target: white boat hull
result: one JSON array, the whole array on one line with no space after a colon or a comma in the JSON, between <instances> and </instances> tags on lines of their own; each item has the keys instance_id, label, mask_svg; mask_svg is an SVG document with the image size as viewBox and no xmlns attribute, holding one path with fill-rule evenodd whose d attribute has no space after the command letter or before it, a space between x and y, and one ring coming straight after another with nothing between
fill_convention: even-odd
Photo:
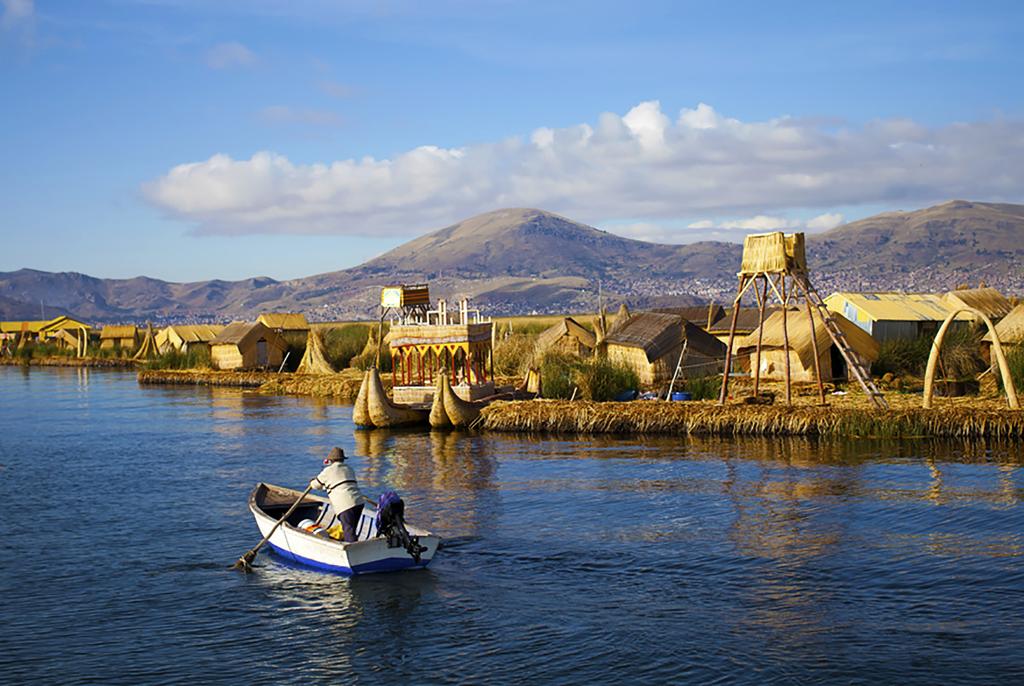
<instances>
[{"instance_id":1,"label":"white boat hull","mask_svg":"<svg viewBox=\"0 0 1024 686\"><path fill-rule=\"evenodd\" d=\"M403 547L390 548L385 538L377 537L374 521L376 510L368 504L364 509L358 531L359 541L348 543L308 532L287 522L281 524L267 541L275 553L289 560L311 567L345 575L350 575L424 568L429 564L441 539L427 531L408 525L409 534L419 537L420 545L426 548L417 563ZM261 489L272 489L277 498L290 495L292 502L300 496L301 492L260 483L249 498L250 509L263 536L267 536L278 520L262 509ZM324 516L322 521L329 521L334 515L326 498L308 495L304 501L309 507L319 506Z\"/></svg>"}]
</instances>

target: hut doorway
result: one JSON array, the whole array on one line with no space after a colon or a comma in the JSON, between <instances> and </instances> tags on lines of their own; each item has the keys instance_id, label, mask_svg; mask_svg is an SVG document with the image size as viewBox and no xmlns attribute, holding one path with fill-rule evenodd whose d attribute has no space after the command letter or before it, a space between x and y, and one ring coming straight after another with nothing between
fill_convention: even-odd
<instances>
[{"instance_id":1,"label":"hut doorway","mask_svg":"<svg viewBox=\"0 0 1024 686\"><path fill-rule=\"evenodd\" d=\"M260 339L256 344L256 365L260 367L265 367L269 365L268 345L266 340Z\"/></svg>"},{"instance_id":2,"label":"hut doorway","mask_svg":"<svg viewBox=\"0 0 1024 686\"><path fill-rule=\"evenodd\" d=\"M846 362L840 350L834 345L829 345L831 375L833 379L846 379L848 375L846 366Z\"/></svg>"}]
</instances>

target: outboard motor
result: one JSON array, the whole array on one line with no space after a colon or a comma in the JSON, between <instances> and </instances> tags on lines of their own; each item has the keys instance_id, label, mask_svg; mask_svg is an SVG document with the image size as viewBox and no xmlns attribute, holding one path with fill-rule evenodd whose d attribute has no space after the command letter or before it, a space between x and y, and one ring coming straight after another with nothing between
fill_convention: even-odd
<instances>
[{"instance_id":1,"label":"outboard motor","mask_svg":"<svg viewBox=\"0 0 1024 686\"><path fill-rule=\"evenodd\" d=\"M393 491L388 491L380 495L377 508L376 521L378 535L385 537L389 548L404 547L416 564L420 564L420 555L428 549L420 545L418 536L410 535L405 525L404 516L404 501Z\"/></svg>"}]
</instances>

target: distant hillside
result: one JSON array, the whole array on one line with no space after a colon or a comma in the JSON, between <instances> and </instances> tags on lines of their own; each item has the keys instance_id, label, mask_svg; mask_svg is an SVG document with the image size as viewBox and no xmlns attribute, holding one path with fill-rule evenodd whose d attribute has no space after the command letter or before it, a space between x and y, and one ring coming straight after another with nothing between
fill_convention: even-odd
<instances>
[{"instance_id":1,"label":"distant hillside","mask_svg":"<svg viewBox=\"0 0 1024 686\"><path fill-rule=\"evenodd\" d=\"M809 239L808 244L808 260L814 272L830 283L868 290L880 286L910 290L941 290L965 282L974 285L980 280L1014 293L1024 292L1024 205L969 202L957 200L913 212L887 212L845 225Z\"/></svg>"},{"instance_id":2,"label":"distant hillside","mask_svg":"<svg viewBox=\"0 0 1024 686\"><path fill-rule=\"evenodd\" d=\"M33 303L16 300L8 297L0 296L0 320L33 320L50 319L70 313L62 309L50 307L41 307L40 302Z\"/></svg>"},{"instance_id":3,"label":"distant hillside","mask_svg":"<svg viewBox=\"0 0 1024 686\"><path fill-rule=\"evenodd\" d=\"M608 305L626 299L633 307L680 305L731 298L742 247L733 243L705 242L686 245L662 245L627 239L538 209L505 209L480 215L415 239L357 267L288 281L260 277L232 282L171 283L143 277L124 280L101 279L75 273L51 273L25 269L0 275L0 312L28 312L41 301L56 314L66 310L93 322L222 320L252 317L265 310L303 310L313 320L365 318L373 314L382 284L429 281L433 297L471 297L490 314L595 310L599 284ZM807 238L812 278L822 292L842 289L939 291L982 280L1009 293L1024 294L1024 206L956 201L917 211L884 213Z\"/></svg>"}]
</instances>

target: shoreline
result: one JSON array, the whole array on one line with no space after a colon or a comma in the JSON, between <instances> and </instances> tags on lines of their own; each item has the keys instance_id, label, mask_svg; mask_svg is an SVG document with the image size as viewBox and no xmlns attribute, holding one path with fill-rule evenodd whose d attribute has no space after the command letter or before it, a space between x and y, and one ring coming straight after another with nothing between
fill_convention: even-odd
<instances>
[{"instance_id":1,"label":"shoreline","mask_svg":"<svg viewBox=\"0 0 1024 686\"><path fill-rule=\"evenodd\" d=\"M26 362L16 358L6 357L0 358L0 366L29 367L104 368L133 369L137 364L131 360L124 358L112 358L94 357L80 358L56 356L41 358L32 358Z\"/></svg>"},{"instance_id":2,"label":"shoreline","mask_svg":"<svg viewBox=\"0 0 1024 686\"><path fill-rule=\"evenodd\" d=\"M1024 411L957 406L928 409L907 407L887 410L854 407L717 405L712 402L637 401L626 403L598 403L587 401L499 401L483 409L481 428L485 431L563 435L580 434L750 436L830 436L854 438L983 438L1024 440Z\"/></svg>"},{"instance_id":3,"label":"shoreline","mask_svg":"<svg viewBox=\"0 0 1024 686\"><path fill-rule=\"evenodd\" d=\"M331 398L344 403L354 403L360 387L363 372L356 370L346 370L333 375L302 374L287 372L198 370L142 370L137 373L137 383L145 385L192 385L230 387L249 389L265 394ZM385 382L386 388L390 388L390 382Z\"/></svg>"}]
</instances>

